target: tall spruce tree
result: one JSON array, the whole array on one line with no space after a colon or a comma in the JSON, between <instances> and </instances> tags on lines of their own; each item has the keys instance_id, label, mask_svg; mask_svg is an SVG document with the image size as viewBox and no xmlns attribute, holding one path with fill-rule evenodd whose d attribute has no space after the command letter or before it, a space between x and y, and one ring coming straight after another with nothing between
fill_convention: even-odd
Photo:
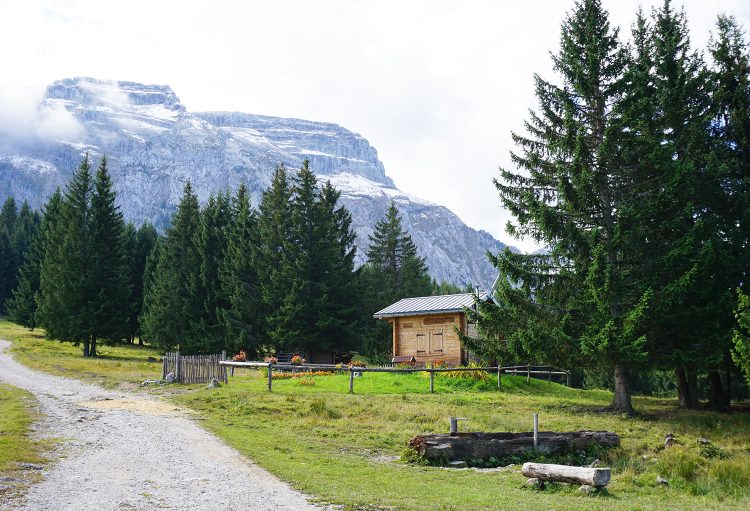
<instances>
[{"instance_id":1,"label":"tall spruce tree","mask_svg":"<svg viewBox=\"0 0 750 511\"><path fill-rule=\"evenodd\" d=\"M251 205L246 186L242 184L233 200L233 219L229 229L226 249L220 270L220 279L222 291L227 301L220 314L227 336L227 348L236 352L243 348L250 356L258 356L261 329L263 322L263 306L260 277L258 271L259 246L258 221L257 215Z\"/></svg>"},{"instance_id":2,"label":"tall spruce tree","mask_svg":"<svg viewBox=\"0 0 750 511\"><path fill-rule=\"evenodd\" d=\"M328 183L319 191L316 178L306 159L293 181L289 235L282 246L279 269L275 276L283 286L275 289L283 294L278 308L269 316L270 336L276 347L310 352L344 350L351 346L351 329L356 310L352 285L353 276L354 235L351 229L351 215L342 207L338 206L338 193Z\"/></svg>"},{"instance_id":3,"label":"tall spruce tree","mask_svg":"<svg viewBox=\"0 0 750 511\"><path fill-rule=\"evenodd\" d=\"M158 257L145 292L141 327L147 339L154 345L162 349L180 348L184 351L186 341L191 335L196 312L192 298L190 284L200 264L200 258L194 241L200 226L200 212L197 197L193 191L191 184L187 182L171 226L166 232L165 238L159 243Z\"/></svg>"},{"instance_id":4,"label":"tall spruce tree","mask_svg":"<svg viewBox=\"0 0 750 511\"><path fill-rule=\"evenodd\" d=\"M716 185L711 188L715 193L709 207L713 215L714 241L717 251L714 286L719 292L713 303L723 310L717 311L714 343L715 357L723 370L712 368L709 373L710 391L709 405L715 410L729 410L732 366L730 353L727 347L728 333L735 319L729 313L735 287L746 286L750 264L750 206L750 48L744 37L744 33L734 18L726 16L718 16L716 30L709 44L709 51L713 61L711 76L713 86L712 103L712 133L714 141L711 158ZM737 344L734 344L735 353L739 353ZM745 295L740 295L741 306ZM744 316L736 316L739 322ZM735 343L740 337L734 336Z\"/></svg>"},{"instance_id":5,"label":"tall spruce tree","mask_svg":"<svg viewBox=\"0 0 750 511\"><path fill-rule=\"evenodd\" d=\"M129 314L128 325L128 338L131 343L135 343L135 338L141 335L139 320L143 307L144 283L147 260L154 248L159 234L151 223L145 222L137 230L133 224L128 224L126 231L127 245L128 249L130 292L128 310ZM141 344L143 339L139 339Z\"/></svg>"},{"instance_id":6,"label":"tall spruce tree","mask_svg":"<svg viewBox=\"0 0 750 511\"><path fill-rule=\"evenodd\" d=\"M620 131L616 105L621 100L626 56L599 0L580 0L563 21L560 48L553 60L562 82L558 85L534 76L539 108L525 124L528 134L512 136L520 151L511 155L518 171L501 169L501 180L495 182L502 202L517 220L507 228L511 235L530 238L550 248L548 254L518 255L507 250L491 259L500 272L499 305L488 304L478 307L484 330L504 337L517 355L550 363L602 368L614 372L615 392L611 408L632 414L629 372L646 361L645 340L642 324L652 292L632 284L629 249L635 243L630 232L623 228L623 221L638 205L629 187L632 178L620 163Z\"/></svg>"},{"instance_id":7,"label":"tall spruce tree","mask_svg":"<svg viewBox=\"0 0 750 511\"><path fill-rule=\"evenodd\" d=\"M411 237L403 228L400 215L394 203L391 202L383 219L376 223L373 234L369 238L370 243L367 253L367 260L360 273L360 284L362 300L362 351L371 356L383 357L390 352L390 326L383 322L372 320L372 313L404 297L423 296L431 294L432 284L424 258L418 255L416 246Z\"/></svg>"},{"instance_id":8,"label":"tall spruce tree","mask_svg":"<svg viewBox=\"0 0 750 511\"><path fill-rule=\"evenodd\" d=\"M226 249L228 230L232 220L232 214L229 195L220 193L211 197L200 213L200 224L193 240L196 254L199 259L198 267L190 276L189 288L190 292L191 328L185 335L183 351L195 353L217 353L224 348L226 333L218 311L227 309L227 301L221 287L219 275Z\"/></svg>"},{"instance_id":9,"label":"tall spruce tree","mask_svg":"<svg viewBox=\"0 0 750 511\"><path fill-rule=\"evenodd\" d=\"M40 290L40 275L42 262L46 253L48 244L53 242L55 233L59 230L58 224L61 218L62 198L62 191L58 188L44 206L39 228L31 238L22 264L18 273L18 284L7 304L7 309L11 320L16 323L32 330L38 326L37 310Z\"/></svg>"},{"instance_id":10,"label":"tall spruce tree","mask_svg":"<svg viewBox=\"0 0 750 511\"><path fill-rule=\"evenodd\" d=\"M627 76L629 86L622 103L623 143L623 161L632 171L630 190L640 198L628 230L640 234L635 240L634 273L639 286L653 288L654 296L646 323L650 363L660 368L676 370L681 405L689 407L697 407L697 374L711 356L717 332L717 315L730 313L731 305L726 303L723 312L714 301L721 293L712 275L717 263L717 245L712 240L714 224L706 213L711 194L715 193L715 176L707 165L706 155L710 154L709 101L708 75L699 53L691 50L685 14L675 11L668 0L652 12L650 22L639 12L634 31L634 49L629 60ZM728 330L724 328L724 346L728 341Z\"/></svg>"},{"instance_id":11,"label":"tall spruce tree","mask_svg":"<svg viewBox=\"0 0 750 511\"><path fill-rule=\"evenodd\" d=\"M287 291L291 285L288 274L282 270L282 259L286 246L290 243L291 233L291 202L292 192L286 169L283 165L278 165L270 186L263 194L259 207L258 228L259 244L256 262L260 283L263 306L262 324L259 329L259 344L272 346L280 337L273 332L280 321L279 317Z\"/></svg>"},{"instance_id":12,"label":"tall spruce tree","mask_svg":"<svg viewBox=\"0 0 750 511\"><path fill-rule=\"evenodd\" d=\"M125 226L122 214L116 203L116 196L107 166L107 158L103 156L97 169L93 185L90 219L90 266L88 270L91 289L91 297L87 309L91 311L90 320L91 355L96 355L96 344L99 339L112 343L122 340L128 336L129 309L128 304L130 294L129 267L125 242Z\"/></svg>"}]
</instances>

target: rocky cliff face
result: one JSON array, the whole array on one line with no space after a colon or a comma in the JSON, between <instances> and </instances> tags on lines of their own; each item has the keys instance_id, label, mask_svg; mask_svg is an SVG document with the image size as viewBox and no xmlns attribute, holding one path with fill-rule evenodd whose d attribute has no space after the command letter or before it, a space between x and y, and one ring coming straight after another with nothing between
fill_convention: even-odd
<instances>
[{"instance_id":1,"label":"rocky cliff face","mask_svg":"<svg viewBox=\"0 0 750 511\"><path fill-rule=\"evenodd\" d=\"M103 153L107 155L121 208L126 219L136 222L149 220L159 227L166 226L188 178L203 201L216 191L233 190L244 181L256 203L269 183L275 166L282 162L294 170L306 158L322 180L329 180L342 192L342 201L352 213L357 234L358 260L362 263L373 225L383 216L389 202L394 199L403 216L405 225L428 262L433 277L459 284L491 285L495 275L484 254L501 250L505 246L485 232L472 229L447 209L401 192L386 174L374 148L362 136L334 124L254 115L236 112L188 112L170 87L124 82L111 82L85 78L58 80L48 88L39 110L61 113L72 117L78 129L54 140L29 139L15 140L9 135L0 140L0 201L11 195L39 208L57 186L64 185L86 151L96 158Z\"/></svg>"}]
</instances>

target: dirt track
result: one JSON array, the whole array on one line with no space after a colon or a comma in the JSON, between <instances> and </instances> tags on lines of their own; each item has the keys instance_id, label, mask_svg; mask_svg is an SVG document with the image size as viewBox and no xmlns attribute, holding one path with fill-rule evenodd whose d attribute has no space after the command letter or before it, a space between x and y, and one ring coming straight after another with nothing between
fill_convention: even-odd
<instances>
[{"instance_id":1,"label":"dirt track","mask_svg":"<svg viewBox=\"0 0 750 511\"><path fill-rule=\"evenodd\" d=\"M28 390L36 396L44 417L35 427L40 436L63 440L56 459L44 473L44 480L30 488L24 501L0 503L0 509L45 511L120 510L305 510L322 509L309 503L304 496L246 459L198 426L177 408L158 398L108 391L97 386L34 371L18 363L5 352L11 343L0 339L0 381Z\"/></svg>"}]
</instances>

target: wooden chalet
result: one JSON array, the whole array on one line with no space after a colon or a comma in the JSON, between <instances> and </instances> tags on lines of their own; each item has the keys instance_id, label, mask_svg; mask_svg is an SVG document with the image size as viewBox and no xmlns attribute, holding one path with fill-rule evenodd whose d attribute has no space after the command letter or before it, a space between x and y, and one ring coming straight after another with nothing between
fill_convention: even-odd
<instances>
[{"instance_id":1,"label":"wooden chalet","mask_svg":"<svg viewBox=\"0 0 750 511\"><path fill-rule=\"evenodd\" d=\"M465 308L475 308L474 294L470 293L408 298L403 299L375 313L373 317L391 323L393 335L393 363L410 362L422 365L430 361L443 360L452 365L459 365L467 362L467 353L454 328L455 326L462 334L472 337L477 337L476 325L467 322ZM479 294L479 299L483 301L492 301L487 293Z\"/></svg>"}]
</instances>

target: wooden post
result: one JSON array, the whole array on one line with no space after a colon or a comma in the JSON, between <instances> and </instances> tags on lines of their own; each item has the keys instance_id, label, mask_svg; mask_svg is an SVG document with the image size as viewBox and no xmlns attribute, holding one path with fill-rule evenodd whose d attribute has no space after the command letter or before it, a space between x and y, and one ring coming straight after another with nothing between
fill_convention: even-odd
<instances>
[{"instance_id":1,"label":"wooden post","mask_svg":"<svg viewBox=\"0 0 750 511\"><path fill-rule=\"evenodd\" d=\"M538 413L534 413L533 416L533 446L535 453L538 449Z\"/></svg>"},{"instance_id":2,"label":"wooden post","mask_svg":"<svg viewBox=\"0 0 750 511\"><path fill-rule=\"evenodd\" d=\"M167 352L163 358L163 375L162 380L165 380L166 378L167 370L167 366L168 354Z\"/></svg>"},{"instance_id":3,"label":"wooden post","mask_svg":"<svg viewBox=\"0 0 750 511\"><path fill-rule=\"evenodd\" d=\"M272 375L273 365L272 363L268 363L268 379L267 383L268 391L271 392L272 390Z\"/></svg>"},{"instance_id":4,"label":"wooden post","mask_svg":"<svg viewBox=\"0 0 750 511\"><path fill-rule=\"evenodd\" d=\"M567 373L566 376L566 383L569 388L570 386L570 373Z\"/></svg>"},{"instance_id":5,"label":"wooden post","mask_svg":"<svg viewBox=\"0 0 750 511\"><path fill-rule=\"evenodd\" d=\"M182 376L181 372L180 354L178 350L175 355L175 367L176 365L175 373L175 377L176 381L181 383L182 382L181 377Z\"/></svg>"},{"instance_id":6,"label":"wooden post","mask_svg":"<svg viewBox=\"0 0 750 511\"><path fill-rule=\"evenodd\" d=\"M353 393L354 383L354 371L353 367L350 367L349 369L350 373L349 384L349 393Z\"/></svg>"},{"instance_id":7,"label":"wooden post","mask_svg":"<svg viewBox=\"0 0 750 511\"><path fill-rule=\"evenodd\" d=\"M429 372L430 376L430 393L434 393L434 371L430 370Z\"/></svg>"},{"instance_id":8,"label":"wooden post","mask_svg":"<svg viewBox=\"0 0 750 511\"><path fill-rule=\"evenodd\" d=\"M531 366L527 365L527 378L526 382L527 384L530 383L530 367Z\"/></svg>"},{"instance_id":9,"label":"wooden post","mask_svg":"<svg viewBox=\"0 0 750 511\"><path fill-rule=\"evenodd\" d=\"M501 388L501 368L498 364L497 371L497 382L498 390L502 389Z\"/></svg>"}]
</instances>

